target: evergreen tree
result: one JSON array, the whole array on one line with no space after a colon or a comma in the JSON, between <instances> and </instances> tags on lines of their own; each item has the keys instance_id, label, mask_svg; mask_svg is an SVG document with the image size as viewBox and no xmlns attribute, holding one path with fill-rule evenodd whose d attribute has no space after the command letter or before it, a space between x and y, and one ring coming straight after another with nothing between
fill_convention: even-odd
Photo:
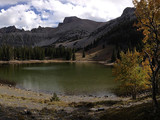
<instances>
[{"instance_id":1,"label":"evergreen tree","mask_svg":"<svg viewBox=\"0 0 160 120\"><path fill-rule=\"evenodd\" d=\"M111 60L111 62L115 62L117 57L116 56L116 52L117 51L113 50Z\"/></svg>"},{"instance_id":2,"label":"evergreen tree","mask_svg":"<svg viewBox=\"0 0 160 120\"><path fill-rule=\"evenodd\" d=\"M75 61L76 60L75 51L73 49L72 60Z\"/></svg>"},{"instance_id":3,"label":"evergreen tree","mask_svg":"<svg viewBox=\"0 0 160 120\"><path fill-rule=\"evenodd\" d=\"M120 49L118 49L117 54L117 59L121 59L120 53Z\"/></svg>"},{"instance_id":4,"label":"evergreen tree","mask_svg":"<svg viewBox=\"0 0 160 120\"><path fill-rule=\"evenodd\" d=\"M83 49L82 58L85 58L85 51Z\"/></svg>"},{"instance_id":5,"label":"evergreen tree","mask_svg":"<svg viewBox=\"0 0 160 120\"><path fill-rule=\"evenodd\" d=\"M104 49L105 48L105 44L103 44L102 48Z\"/></svg>"},{"instance_id":6,"label":"evergreen tree","mask_svg":"<svg viewBox=\"0 0 160 120\"><path fill-rule=\"evenodd\" d=\"M72 54L72 53L71 49L67 49L66 52L66 60L71 60Z\"/></svg>"}]
</instances>

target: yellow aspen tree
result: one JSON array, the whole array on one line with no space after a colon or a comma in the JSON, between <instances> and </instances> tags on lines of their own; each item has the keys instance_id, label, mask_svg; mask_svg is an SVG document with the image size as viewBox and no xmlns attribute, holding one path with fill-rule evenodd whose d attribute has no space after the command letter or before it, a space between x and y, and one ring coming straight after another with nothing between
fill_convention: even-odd
<instances>
[{"instance_id":1,"label":"yellow aspen tree","mask_svg":"<svg viewBox=\"0 0 160 120\"><path fill-rule=\"evenodd\" d=\"M123 52L120 53L121 59L117 59L117 61L114 65L113 71L113 75L116 75L115 80L120 82L120 84L119 88L128 92L129 93L131 93L133 99L137 99L136 98L137 93L141 91L149 88L150 87L150 83L149 81L150 77L148 73L150 72L150 70L149 66L146 61L142 62L142 56L141 58L140 53L135 50L136 51L132 52L128 50L125 55L125 53Z\"/></svg>"},{"instance_id":2,"label":"yellow aspen tree","mask_svg":"<svg viewBox=\"0 0 160 120\"><path fill-rule=\"evenodd\" d=\"M139 29L137 30L142 30L144 35L143 43L144 43L143 55L147 57L148 58L151 71L152 92L152 97L154 109L154 112L157 112L158 108L158 104L156 96L157 96L158 86L158 75L160 67L160 60L159 62L160 56L160 0L133 0L134 5L136 9L135 13L137 17L138 23L136 24Z\"/></svg>"}]
</instances>

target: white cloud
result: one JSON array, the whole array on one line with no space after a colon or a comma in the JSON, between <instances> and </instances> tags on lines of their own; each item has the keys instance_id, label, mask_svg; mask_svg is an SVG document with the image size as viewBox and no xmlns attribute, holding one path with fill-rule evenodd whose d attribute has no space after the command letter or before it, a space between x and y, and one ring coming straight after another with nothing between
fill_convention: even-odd
<instances>
[{"instance_id":1,"label":"white cloud","mask_svg":"<svg viewBox=\"0 0 160 120\"><path fill-rule=\"evenodd\" d=\"M27 2L31 0L0 0L0 6L11 5L12 5L22 2Z\"/></svg>"},{"instance_id":2,"label":"white cloud","mask_svg":"<svg viewBox=\"0 0 160 120\"><path fill-rule=\"evenodd\" d=\"M62 22L64 18L64 17L71 16L76 16L85 19L89 19L99 21L106 21L117 17L121 15L124 9L124 8L128 7L133 6L132 1L132 0L103 0L1 0L0 6L10 5L10 7L6 10L1 8L0 15L0 26L1 27L12 25L16 25L19 28L32 29L30 28L36 27L40 25L45 27L48 26L52 27L56 25L58 22ZM26 4L18 4L22 2L26 2ZM11 5L13 4L14 6Z\"/></svg>"},{"instance_id":3,"label":"white cloud","mask_svg":"<svg viewBox=\"0 0 160 120\"><path fill-rule=\"evenodd\" d=\"M49 10L57 14L57 15L61 14L60 16L64 17L67 16L75 16L83 18L97 20L102 21L106 21L112 18L113 18L117 17L121 15L124 9L124 8L133 6L132 1L124 0L118 1L120 0L46 0L48 1L40 0L35 0L31 2L31 4L40 11L44 9ZM57 18L59 16L53 16ZM95 18L97 19L92 19Z\"/></svg>"},{"instance_id":4,"label":"white cloud","mask_svg":"<svg viewBox=\"0 0 160 120\"><path fill-rule=\"evenodd\" d=\"M30 6L26 5L16 5L18 6L10 7L10 8L6 10L2 9L0 13L0 18L1 24L0 22L0 27L11 26L9 25L14 25L20 28L31 29L33 27L37 27L39 23L40 24L41 24L41 20L39 16L40 15L35 14L34 11L29 10Z\"/></svg>"}]
</instances>

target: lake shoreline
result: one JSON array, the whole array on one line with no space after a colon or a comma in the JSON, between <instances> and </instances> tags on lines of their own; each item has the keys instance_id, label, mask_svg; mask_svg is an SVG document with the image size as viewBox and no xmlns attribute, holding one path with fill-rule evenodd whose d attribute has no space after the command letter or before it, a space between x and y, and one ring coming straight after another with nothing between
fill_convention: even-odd
<instances>
[{"instance_id":1,"label":"lake shoreline","mask_svg":"<svg viewBox=\"0 0 160 120\"><path fill-rule=\"evenodd\" d=\"M60 60L54 59L56 60L24 60L20 61L22 60L18 60L4 61L0 61L0 64L33 64L48 63L97 63L102 64L106 66L111 66L111 67L115 64L113 63L109 63L105 61L94 61L84 60L86 61L80 60L75 61L77 60L73 61L71 60L67 61L69 60Z\"/></svg>"},{"instance_id":2,"label":"lake shoreline","mask_svg":"<svg viewBox=\"0 0 160 120\"><path fill-rule=\"evenodd\" d=\"M11 99L11 98L15 99L19 99L21 101L20 99L22 98L22 102L23 101L31 99L30 103L31 102L33 102L32 99L35 100L41 100L39 99L46 101L44 100L50 101L50 99L53 95L54 94L43 92L41 92L29 90L24 89L15 87L11 85L1 84L0 85L0 104L3 104L6 106L8 101L6 101L6 99ZM100 97L92 95L72 95L58 94L56 95L60 98L60 102L68 103L72 103L89 102L96 102L101 101L114 100L112 101L126 100L130 99L129 97L125 97L109 96L102 96ZM36 108L41 109L43 108L39 106L39 107L28 106L27 109L34 109ZM16 101L12 100L9 104L9 106L15 106ZM27 107L20 103L18 107ZM45 106L43 103L43 107L48 107L50 106L48 105ZM4 103L4 99L6 102Z\"/></svg>"},{"instance_id":3,"label":"lake shoreline","mask_svg":"<svg viewBox=\"0 0 160 120\"><path fill-rule=\"evenodd\" d=\"M3 110L3 118L15 118L12 120L16 120L18 116L18 118L31 119L36 118L34 119L39 119L39 118L43 119L47 118L52 120L52 118L54 118L54 120L64 119L67 115L67 120L73 119L77 119L79 115L80 116L86 120L90 118L94 119L95 117L101 118L101 116L105 115L107 111L113 110L117 110L121 111L121 109L126 109L134 107L145 103L150 103L152 99L145 96L141 96L139 100L140 101L134 101L129 97L115 97L117 98L104 97L82 96L77 96L73 95L69 96L63 95L58 95L60 101L55 101L51 102L50 100L52 96L52 94L48 94L37 92L29 91L6 85L4 85L0 84L0 98L1 114Z\"/></svg>"},{"instance_id":4,"label":"lake shoreline","mask_svg":"<svg viewBox=\"0 0 160 120\"><path fill-rule=\"evenodd\" d=\"M91 63L95 63L99 61L74 61L68 60L70 61L66 60L21 60L23 61L19 60L12 60L10 61L0 61L0 64L30 64L43 63L75 63L82 62L86 63L87 62Z\"/></svg>"}]
</instances>

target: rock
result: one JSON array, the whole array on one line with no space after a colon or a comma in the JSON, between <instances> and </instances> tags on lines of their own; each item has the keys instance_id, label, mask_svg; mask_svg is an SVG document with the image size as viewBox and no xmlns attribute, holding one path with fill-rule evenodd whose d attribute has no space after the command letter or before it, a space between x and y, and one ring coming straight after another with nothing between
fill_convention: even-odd
<instances>
[{"instance_id":1,"label":"rock","mask_svg":"<svg viewBox=\"0 0 160 120\"><path fill-rule=\"evenodd\" d=\"M32 112L26 109L24 109L24 114L28 115L32 115Z\"/></svg>"},{"instance_id":2,"label":"rock","mask_svg":"<svg viewBox=\"0 0 160 120\"><path fill-rule=\"evenodd\" d=\"M35 115L39 112L34 111L31 113Z\"/></svg>"},{"instance_id":3,"label":"rock","mask_svg":"<svg viewBox=\"0 0 160 120\"><path fill-rule=\"evenodd\" d=\"M96 108L92 108L88 111L93 111L94 112L98 110Z\"/></svg>"},{"instance_id":4,"label":"rock","mask_svg":"<svg viewBox=\"0 0 160 120\"><path fill-rule=\"evenodd\" d=\"M98 111L104 111L106 109L102 108L98 108Z\"/></svg>"},{"instance_id":5,"label":"rock","mask_svg":"<svg viewBox=\"0 0 160 120\"><path fill-rule=\"evenodd\" d=\"M99 109L95 108L91 108L89 111L95 112L98 111L104 111L106 109L102 108L97 108Z\"/></svg>"},{"instance_id":6,"label":"rock","mask_svg":"<svg viewBox=\"0 0 160 120\"><path fill-rule=\"evenodd\" d=\"M63 112L66 110L62 109L60 110Z\"/></svg>"}]
</instances>

